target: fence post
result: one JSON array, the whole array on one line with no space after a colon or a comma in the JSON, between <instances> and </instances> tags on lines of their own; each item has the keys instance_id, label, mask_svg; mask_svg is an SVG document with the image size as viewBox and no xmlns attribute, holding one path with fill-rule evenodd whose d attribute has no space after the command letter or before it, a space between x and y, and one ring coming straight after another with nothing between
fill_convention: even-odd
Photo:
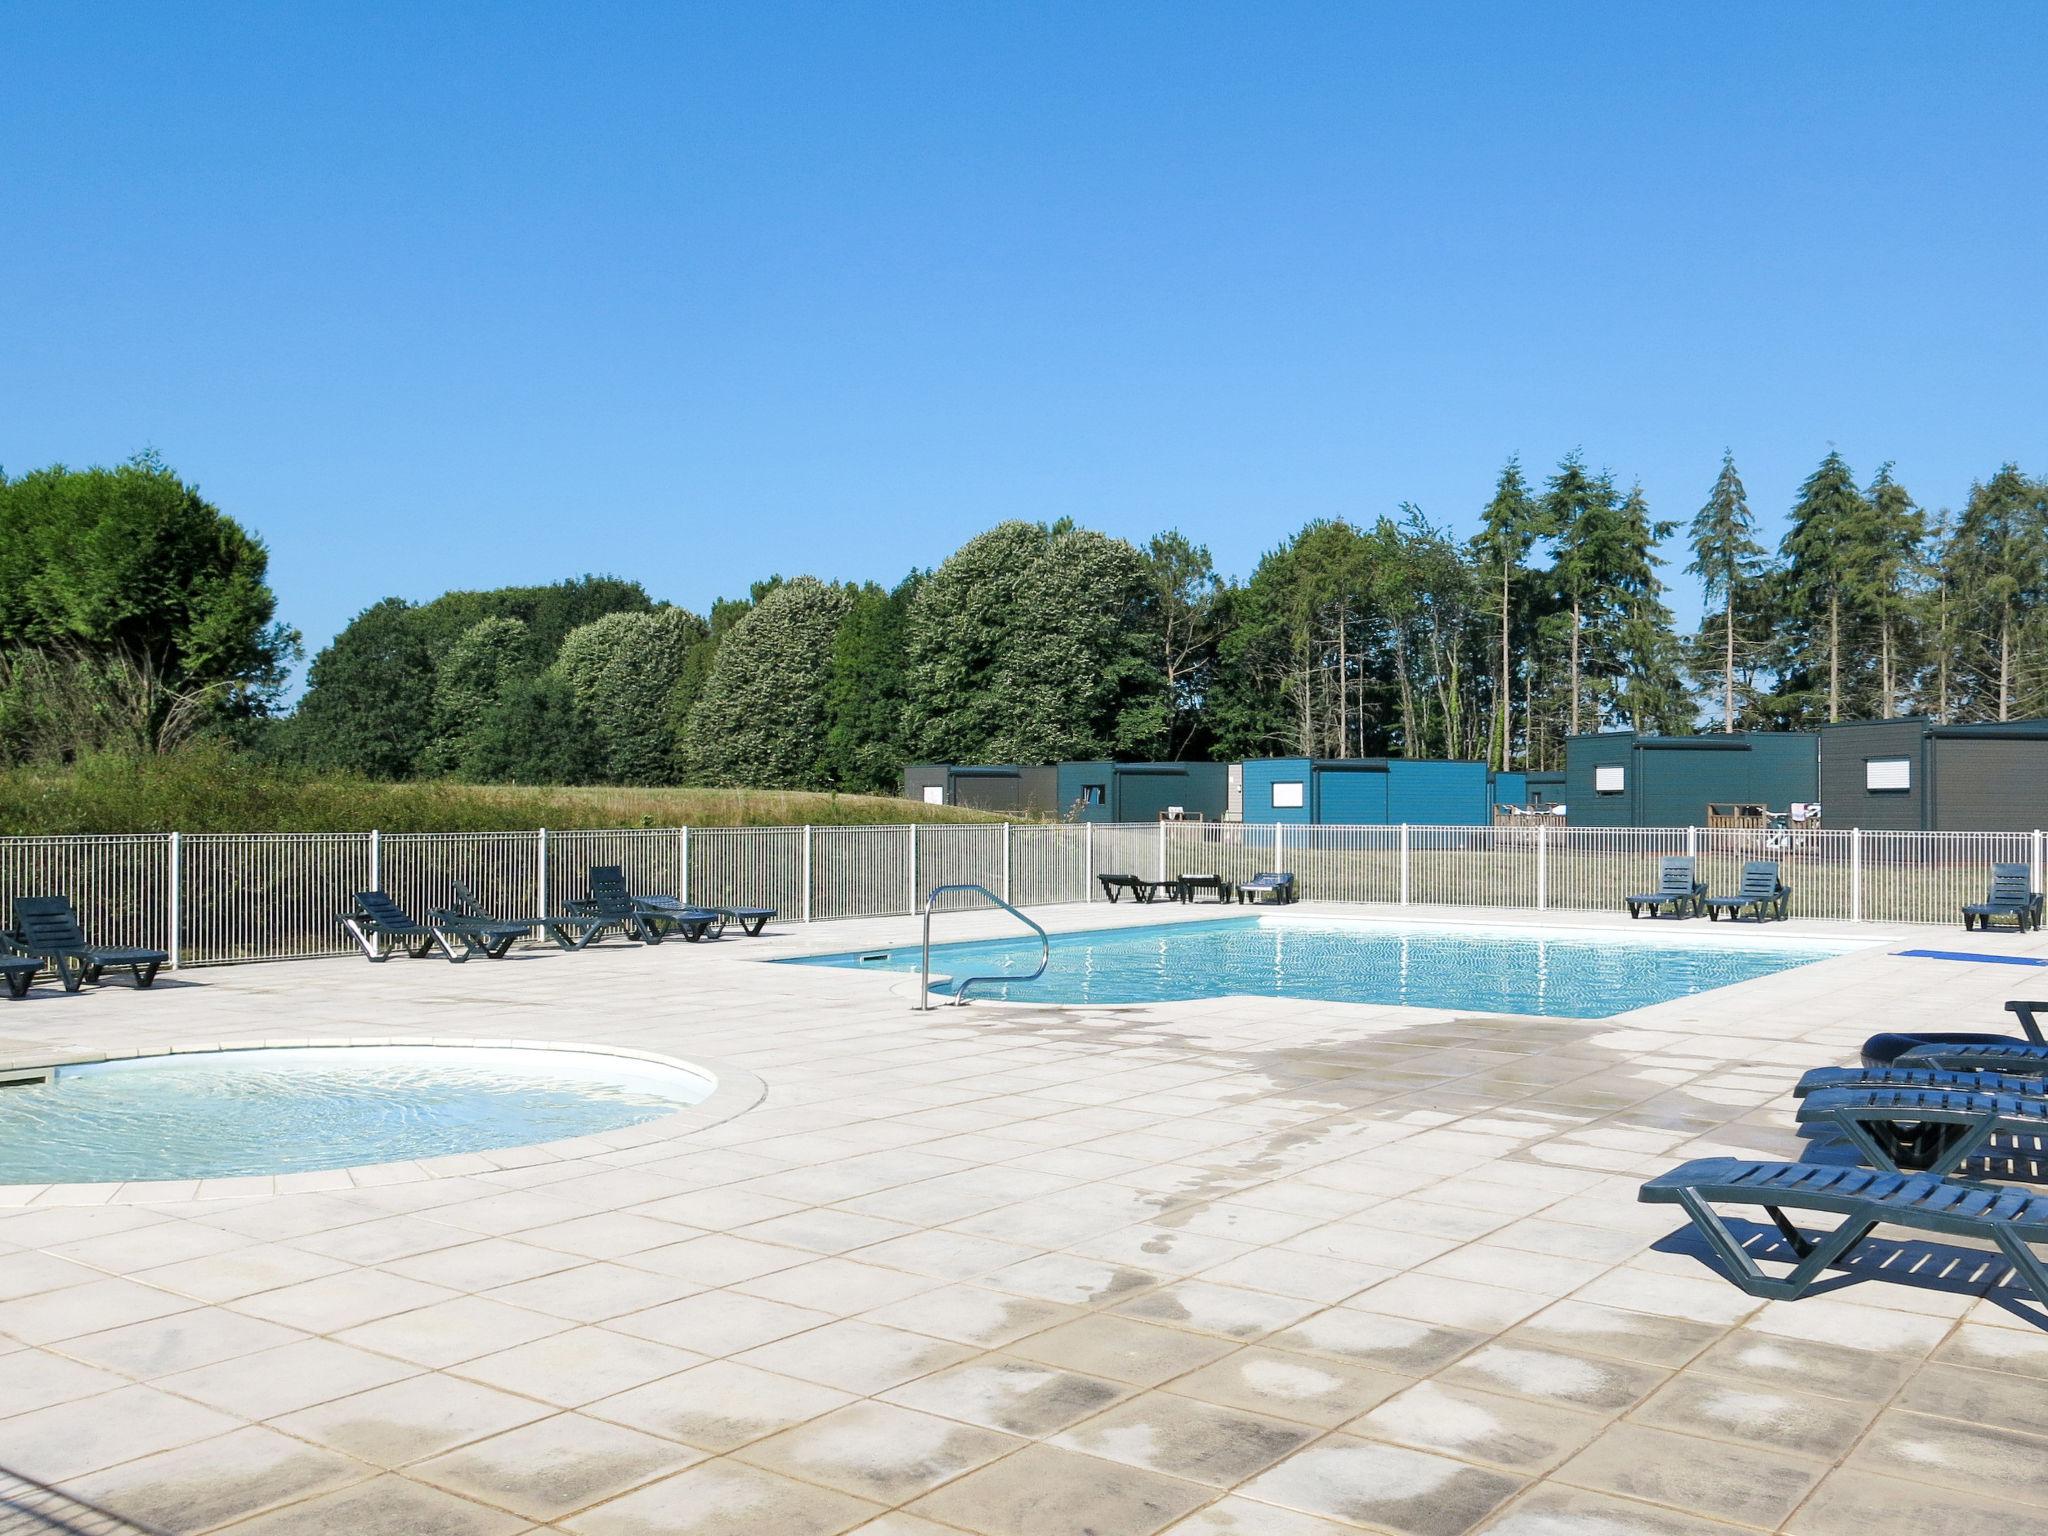
<instances>
[{"instance_id":1,"label":"fence post","mask_svg":"<svg viewBox=\"0 0 2048 1536\"><path fill-rule=\"evenodd\" d=\"M919 879L919 824L911 823L909 830L910 835L909 870L910 888L908 910L913 915L921 910Z\"/></svg>"},{"instance_id":2,"label":"fence post","mask_svg":"<svg viewBox=\"0 0 2048 1536\"><path fill-rule=\"evenodd\" d=\"M170 938L164 947L170 949L170 970L177 971L183 946L178 941L178 929L182 923L178 909L178 900L184 891L184 834L179 830L170 835ZM2040 834L2034 834L2034 846L2040 849Z\"/></svg>"},{"instance_id":3,"label":"fence post","mask_svg":"<svg viewBox=\"0 0 2048 1536\"><path fill-rule=\"evenodd\" d=\"M550 906L548 898L549 880L548 861L548 831L543 827L537 831L537 876L536 911L541 914L549 914Z\"/></svg>"},{"instance_id":4,"label":"fence post","mask_svg":"<svg viewBox=\"0 0 2048 1536\"><path fill-rule=\"evenodd\" d=\"M1166 854L1168 823L1162 819L1157 824L1157 864L1156 879L1163 884L1167 878L1167 858Z\"/></svg>"},{"instance_id":5,"label":"fence post","mask_svg":"<svg viewBox=\"0 0 2048 1536\"><path fill-rule=\"evenodd\" d=\"M1862 921L1862 836L1860 828L1852 828L1850 834L1850 922Z\"/></svg>"},{"instance_id":6,"label":"fence post","mask_svg":"<svg viewBox=\"0 0 2048 1536\"><path fill-rule=\"evenodd\" d=\"M1092 903L1095 892L1093 830L1093 822L1085 822L1084 827L1084 903Z\"/></svg>"},{"instance_id":7,"label":"fence post","mask_svg":"<svg viewBox=\"0 0 2048 1536\"><path fill-rule=\"evenodd\" d=\"M1687 856L1696 859L1698 855L1698 827L1689 825L1686 830L1686 850Z\"/></svg>"},{"instance_id":8,"label":"fence post","mask_svg":"<svg viewBox=\"0 0 2048 1536\"><path fill-rule=\"evenodd\" d=\"M1410 825L1404 822L1400 826L1399 851L1399 904L1405 907L1410 903Z\"/></svg>"},{"instance_id":9,"label":"fence post","mask_svg":"<svg viewBox=\"0 0 2048 1536\"><path fill-rule=\"evenodd\" d=\"M382 890L381 869L381 838L379 830L373 828L369 834L369 885L372 890Z\"/></svg>"},{"instance_id":10,"label":"fence post","mask_svg":"<svg viewBox=\"0 0 2048 1536\"><path fill-rule=\"evenodd\" d=\"M1536 906L1539 911L1548 910L1547 868L1548 826L1539 822L1538 828L1537 857L1537 889Z\"/></svg>"},{"instance_id":11,"label":"fence post","mask_svg":"<svg viewBox=\"0 0 2048 1536\"><path fill-rule=\"evenodd\" d=\"M686 906L690 905L690 883L689 830L687 826L678 828L679 838L679 901Z\"/></svg>"},{"instance_id":12,"label":"fence post","mask_svg":"<svg viewBox=\"0 0 2048 1536\"><path fill-rule=\"evenodd\" d=\"M812 921L812 857L813 827L807 823L803 829L801 870L802 882L802 900L801 907L803 923L808 924Z\"/></svg>"},{"instance_id":13,"label":"fence post","mask_svg":"<svg viewBox=\"0 0 2048 1536\"><path fill-rule=\"evenodd\" d=\"M2044 843L2041 829L2035 829L2031 836L2031 863L2032 888L2037 891L2042 889Z\"/></svg>"},{"instance_id":14,"label":"fence post","mask_svg":"<svg viewBox=\"0 0 2048 1536\"><path fill-rule=\"evenodd\" d=\"M1001 883L1002 895L1005 902L1012 902L1012 823L1005 821L1002 825L1002 850Z\"/></svg>"},{"instance_id":15,"label":"fence post","mask_svg":"<svg viewBox=\"0 0 2048 1536\"><path fill-rule=\"evenodd\" d=\"M1284 851L1284 824L1275 821L1273 835L1274 865L1276 872L1285 872L1287 868Z\"/></svg>"}]
</instances>

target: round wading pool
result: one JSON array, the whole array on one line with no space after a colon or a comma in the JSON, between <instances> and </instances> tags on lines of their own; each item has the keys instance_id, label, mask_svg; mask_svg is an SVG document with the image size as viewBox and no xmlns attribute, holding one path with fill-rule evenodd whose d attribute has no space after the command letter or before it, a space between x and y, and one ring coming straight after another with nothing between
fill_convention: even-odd
<instances>
[{"instance_id":1,"label":"round wading pool","mask_svg":"<svg viewBox=\"0 0 2048 1536\"><path fill-rule=\"evenodd\" d=\"M0 1184L203 1179L309 1171L490 1150L613 1131L660 1118L704 1099L716 1084L709 1074L682 1064L575 1049L398 1045L374 1045L187 1052L50 1068L42 1080L0 1088Z\"/></svg>"}]
</instances>

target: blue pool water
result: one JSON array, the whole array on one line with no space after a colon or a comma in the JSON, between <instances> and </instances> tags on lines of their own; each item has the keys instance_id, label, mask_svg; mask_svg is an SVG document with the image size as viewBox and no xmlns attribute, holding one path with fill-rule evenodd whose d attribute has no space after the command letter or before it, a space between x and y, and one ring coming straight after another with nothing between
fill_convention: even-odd
<instances>
[{"instance_id":1,"label":"blue pool water","mask_svg":"<svg viewBox=\"0 0 2048 1536\"><path fill-rule=\"evenodd\" d=\"M619 1129L663 1116L707 1096L712 1080L679 1067L589 1052L502 1048L369 1046L201 1052L56 1068L44 1083L0 1088L0 1184L192 1179L319 1170L516 1146Z\"/></svg>"},{"instance_id":2,"label":"blue pool water","mask_svg":"<svg viewBox=\"0 0 2048 1536\"><path fill-rule=\"evenodd\" d=\"M1512 928L1460 929L1419 925L1246 917L1054 935L1049 967L1041 980L976 984L969 996L1055 1004L1142 1003L1246 995L1574 1018L1599 1018L1804 965L1855 947L1810 941L1769 941L1724 927L1688 941L1661 934L1560 934ZM1025 940L934 945L933 970L954 977L1027 973L1039 962L1038 942ZM915 947L808 957L786 963L917 972L920 952Z\"/></svg>"}]
</instances>

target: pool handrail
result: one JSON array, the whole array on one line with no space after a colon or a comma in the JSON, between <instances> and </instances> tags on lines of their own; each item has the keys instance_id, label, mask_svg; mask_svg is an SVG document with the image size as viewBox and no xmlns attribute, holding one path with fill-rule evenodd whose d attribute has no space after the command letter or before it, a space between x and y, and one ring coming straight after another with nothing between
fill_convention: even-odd
<instances>
[{"instance_id":1,"label":"pool handrail","mask_svg":"<svg viewBox=\"0 0 2048 1536\"><path fill-rule=\"evenodd\" d=\"M928 894L923 913L920 978L919 1011L929 1011L931 920L936 903L943 895L960 892L975 892L1009 913L1037 934L1041 944L1041 959L1036 969L1027 976L973 976L965 978L956 985L951 1006L964 1006L968 989L977 982L1032 981L1042 976L1048 967L1050 952L1049 936L1044 928L1009 902L982 885L973 883L935 886Z\"/></svg>"}]
</instances>

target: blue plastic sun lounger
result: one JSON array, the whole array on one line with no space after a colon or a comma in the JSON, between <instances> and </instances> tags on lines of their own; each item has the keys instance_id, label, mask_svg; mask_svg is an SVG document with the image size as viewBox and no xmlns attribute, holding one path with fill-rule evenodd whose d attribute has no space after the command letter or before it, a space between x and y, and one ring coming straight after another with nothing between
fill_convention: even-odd
<instances>
[{"instance_id":1,"label":"blue plastic sun lounger","mask_svg":"<svg viewBox=\"0 0 2048 1536\"><path fill-rule=\"evenodd\" d=\"M2048 1240L2048 1195L1953 1178L1826 1165L1713 1158L1689 1162L1645 1183L1638 1194L1642 1202L1679 1204L1724 1267L1730 1280L1748 1294L1771 1299L1798 1299L1821 1278L1822 1271L1843 1261L1879 1225L1993 1242L2037 1300L2048 1307L2048 1273L2029 1245ZM1767 1274L1729 1229L1716 1204L1763 1208L1798 1260L1784 1275ZM1834 1230L1809 1234L1787 1218L1786 1211L1823 1213L1841 1218Z\"/></svg>"},{"instance_id":2,"label":"blue plastic sun lounger","mask_svg":"<svg viewBox=\"0 0 2048 1536\"><path fill-rule=\"evenodd\" d=\"M2014 932L2041 929L2043 918L2043 896L2032 888L2030 867L2026 864L2006 863L1993 865L1990 887L1984 902L1963 905L1961 909L1966 931L1974 929L1990 932L1994 918L2011 918Z\"/></svg>"},{"instance_id":3,"label":"blue plastic sun lounger","mask_svg":"<svg viewBox=\"0 0 2048 1536\"><path fill-rule=\"evenodd\" d=\"M2018 1019L2025 1039L1985 1032L1886 1032L1870 1036L1863 1044L1861 1056L1866 1067L1879 1067L1898 1062L1921 1067L1935 1067L1953 1070L2014 1070L2012 1063L2033 1059L2048 1067L2048 1041L2036 1016L2037 1012L2048 1011L2048 1001L2011 1000L2003 1006ZM1960 1050L1989 1052L1964 1065L1948 1058ZM2004 1065L1994 1059L2002 1052L2015 1052Z\"/></svg>"},{"instance_id":4,"label":"blue plastic sun lounger","mask_svg":"<svg viewBox=\"0 0 2048 1536\"><path fill-rule=\"evenodd\" d=\"M29 957L0 953L0 974L10 995L17 999L26 997L32 983L41 968L41 961Z\"/></svg>"},{"instance_id":5,"label":"blue plastic sun lounger","mask_svg":"<svg viewBox=\"0 0 2048 1536\"><path fill-rule=\"evenodd\" d=\"M1895 1088L1942 1089L2048 1097L2048 1058L2041 1061L2038 1072L2014 1072L1955 1070L1914 1064L1908 1057L1883 1067L1822 1067L1806 1071L1792 1091L1797 1098L1832 1089Z\"/></svg>"},{"instance_id":6,"label":"blue plastic sun lounger","mask_svg":"<svg viewBox=\"0 0 2048 1536\"><path fill-rule=\"evenodd\" d=\"M2039 1142L2048 1131L2048 1101L2036 1096L1954 1089L1877 1086L1820 1090L1804 1098L1796 1116L1801 1125L1826 1126L1848 1139L1868 1165L1886 1170L1913 1169L1938 1174L1952 1173L1999 1137Z\"/></svg>"},{"instance_id":7,"label":"blue plastic sun lounger","mask_svg":"<svg viewBox=\"0 0 2048 1536\"><path fill-rule=\"evenodd\" d=\"M1690 856L1668 856L1660 859L1658 890L1625 897L1625 906L1632 920L1646 912L1653 917L1661 916L1668 907L1676 917L1686 918L1700 915L1707 892L1706 884L1698 879L1695 859Z\"/></svg>"},{"instance_id":8,"label":"blue plastic sun lounger","mask_svg":"<svg viewBox=\"0 0 2048 1536\"><path fill-rule=\"evenodd\" d=\"M369 960L380 963L401 952L412 958L425 958L436 953L456 964L475 955L501 959L523 929L505 929L500 925L483 925L445 913L434 913L426 923L415 922L386 892L375 890L356 893L354 907L342 916L341 923Z\"/></svg>"},{"instance_id":9,"label":"blue plastic sun lounger","mask_svg":"<svg viewBox=\"0 0 2048 1536\"><path fill-rule=\"evenodd\" d=\"M19 898L13 903L14 927L8 939L9 948L52 968L67 992L78 992L83 984L99 982L108 969L127 969L138 988L148 988L169 958L166 952L143 948L105 948L88 944L74 906L66 896Z\"/></svg>"},{"instance_id":10,"label":"blue plastic sun lounger","mask_svg":"<svg viewBox=\"0 0 2048 1536\"><path fill-rule=\"evenodd\" d=\"M1289 904L1298 899L1294 872L1267 871L1258 873L1251 879L1237 885L1237 898L1240 904L1256 904L1262 897L1278 904Z\"/></svg>"},{"instance_id":11,"label":"blue plastic sun lounger","mask_svg":"<svg viewBox=\"0 0 2048 1536\"><path fill-rule=\"evenodd\" d=\"M1739 920L1747 910L1756 921L1772 918L1783 920L1787 919L1790 890L1780 877L1780 867L1776 861L1763 860L1746 862L1740 886L1734 895L1704 897L1703 905L1709 919L1717 921L1724 910L1734 920Z\"/></svg>"},{"instance_id":12,"label":"blue plastic sun lounger","mask_svg":"<svg viewBox=\"0 0 2048 1536\"><path fill-rule=\"evenodd\" d=\"M1140 904L1150 904L1161 890L1167 888L1167 882L1150 881L1130 874L1105 874L1097 876L1098 882L1107 900L1112 904L1118 902L1120 892L1128 892Z\"/></svg>"},{"instance_id":13,"label":"blue plastic sun lounger","mask_svg":"<svg viewBox=\"0 0 2048 1536\"><path fill-rule=\"evenodd\" d=\"M730 918L726 910L686 905L675 898L658 895L637 895L632 898L644 917L663 921L673 925L673 931L681 932L689 943L708 937L715 939L721 937Z\"/></svg>"}]
</instances>

